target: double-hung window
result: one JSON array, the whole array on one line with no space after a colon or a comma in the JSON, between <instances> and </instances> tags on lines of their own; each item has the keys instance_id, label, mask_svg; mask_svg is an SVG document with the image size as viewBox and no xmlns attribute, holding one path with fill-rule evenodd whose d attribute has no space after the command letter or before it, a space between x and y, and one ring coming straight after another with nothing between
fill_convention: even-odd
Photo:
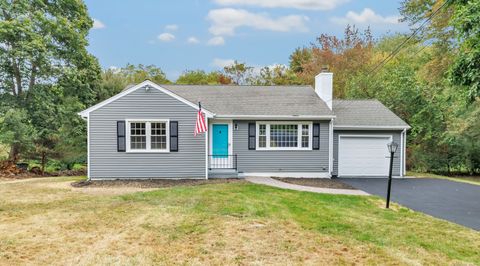
<instances>
[{"instance_id":1,"label":"double-hung window","mask_svg":"<svg viewBox=\"0 0 480 266\"><path fill-rule=\"evenodd\" d=\"M257 146L259 150L310 150L312 147L312 123L308 122L257 122Z\"/></svg>"},{"instance_id":2,"label":"double-hung window","mask_svg":"<svg viewBox=\"0 0 480 266\"><path fill-rule=\"evenodd\" d=\"M127 120L127 152L168 152L169 150L168 140L169 140L169 120Z\"/></svg>"}]
</instances>

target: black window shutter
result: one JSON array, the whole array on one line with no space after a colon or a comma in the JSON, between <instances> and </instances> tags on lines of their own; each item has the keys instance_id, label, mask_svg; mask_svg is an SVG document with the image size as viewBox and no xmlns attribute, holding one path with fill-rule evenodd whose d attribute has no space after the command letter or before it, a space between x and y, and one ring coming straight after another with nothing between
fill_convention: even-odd
<instances>
[{"instance_id":1,"label":"black window shutter","mask_svg":"<svg viewBox=\"0 0 480 266\"><path fill-rule=\"evenodd\" d=\"M126 134L125 121L117 121L117 151L120 152L125 152L126 150Z\"/></svg>"},{"instance_id":2,"label":"black window shutter","mask_svg":"<svg viewBox=\"0 0 480 266\"><path fill-rule=\"evenodd\" d=\"M178 121L170 121L170 151L173 152L178 152Z\"/></svg>"},{"instance_id":3,"label":"black window shutter","mask_svg":"<svg viewBox=\"0 0 480 266\"><path fill-rule=\"evenodd\" d=\"M314 123L313 125L312 144L312 149L315 150L319 150L320 146L319 138L320 136L320 124L318 123Z\"/></svg>"},{"instance_id":4,"label":"black window shutter","mask_svg":"<svg viewBox=\"0 0 480 266\"><path fill-rule=\"evenodd\" d=\"M256 124L254 123L249 123L248 126L248 149L251 150L255 150L256 148Z\"/></svg>"}]
</instances>

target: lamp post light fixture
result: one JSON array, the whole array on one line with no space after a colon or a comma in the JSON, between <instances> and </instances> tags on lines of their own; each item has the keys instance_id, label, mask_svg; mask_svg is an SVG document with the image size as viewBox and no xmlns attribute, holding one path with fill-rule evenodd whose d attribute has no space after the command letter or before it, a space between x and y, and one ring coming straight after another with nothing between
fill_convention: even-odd
<instances>
[{"instance_id":1,"label":"lamp post light fixture","mask_svg":"<svg viewBox=\"0 0 480 266\"><path fill-rule=\"evenodd\" d=\"M396 142L392 141L387 144L387 147L390 154L390 163L388 181L388 186L387 195L386 208L389 208L390 198L391 191L392 175L393 161L395 152L397 151L398 145Z\"/></svg>"}]
</instances>

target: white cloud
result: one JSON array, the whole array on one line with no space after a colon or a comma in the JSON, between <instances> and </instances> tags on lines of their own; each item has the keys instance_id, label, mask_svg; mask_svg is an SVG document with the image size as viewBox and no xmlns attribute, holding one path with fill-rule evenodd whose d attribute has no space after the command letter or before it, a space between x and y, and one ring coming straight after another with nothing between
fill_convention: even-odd
<instances>
[{"instance_id":1,"label":"white cloud","mask_svg":"<svg viewBox=\"0 0 480 266\"><path fill-rule=\"evenodd\" d=\"M232 59L226 59L214 58L211 64L212 66L216 67L223 68L227 66L230 66L234 64L234 60Z\"/></svg>"},{"instance_id":2,"label":"white cloud","mask_svg":"<svg viewBox=\"0 0 480 266\"><path fill-rule=\"evenodd\" d=\"M169 24L171 25L166 25L165 28L166 31L174 31L178 30L179 26L175 24Z\"/></svg>"},{"instance_id":3,"label":"white cloud","mask_svg":"<svg viewBox=\"0 0 480 266\"><path fill-rule=\"evenodd\" d=\"M209 29L209 31L214 35L234 35L237 27L250 27L256 29L284 32L295 31L308 31L305 22L309 20L308 17L299 15L292 15L275 18L270 18L267 14L261 13L252 13L242 9L224 8L222 9L217 9L211 10L208 14L207 19L213 23Z\"/></svg>"},{"instance_id":4,"label":"white cloud","mask_svg":"<svg viewBox=\"0 0 480 266\"><path fill-rule=\"evenodd\" d=\"M92 29L102 29L106 27L104 23L99 20L94 18L93 21L93 25Z\"/></svg>"},{"instance_id":5,"label":"white cloud","mask_svg":"<svg viewBox=\"0 0 480 266\"><path fill-rule=\"evenodd\" d=\"M221 5L228 6L235 5L252 6L270 8L292 8L306 10L331 10L344 3L349 2L349 0L215 0L216 3Z\"/></svg>"},{"instance_id":6,"label":"white cloud","mask_svg":"<svg viewBox=\"0 0 480 266\"><path fill-rule=\"evenodd\" d=\"M192 44L196 44L200 42L196 37L192 36L188 38L187 41L188 43Z\"/></svg>"},{"instance_id":7,"label":"white cloud","mask_svg":"<svg viewBox=\"0 0 480 266\"><path fill-rule=\"evenodd\" d=\"M175 36L173 34L169 33L163 33L157 36L157 37L160 41L167 42L171 41L175 39Z\"/></svg>"},{"instance_id":8,"label":"white cloud","mask_svg":"<svg viewBox=\"0 0 480 266\"><path fill-rule=\"evenodd\" d=\"M345 16L340 18L335 17L330 20L335 23L343 25L346 24L375 24L379 25L384 24L399 24L400 16L383 16L376 14L373 10L369 8L365 8L361 13L357 13L353 11L349 11Z\"/></svg>"},{"instance_id":9,"label":"white cloud","mask_svg":"<svg viewBox=\"0 0 480 266\"><path fill-rule=\"evenodd\" d=\"M207 45L212 46L220 46L225 44L225 42L224 38L220 36L215 36L217 37L214 37L209 40L208 39Z\"/></svg>"}]
</instances>

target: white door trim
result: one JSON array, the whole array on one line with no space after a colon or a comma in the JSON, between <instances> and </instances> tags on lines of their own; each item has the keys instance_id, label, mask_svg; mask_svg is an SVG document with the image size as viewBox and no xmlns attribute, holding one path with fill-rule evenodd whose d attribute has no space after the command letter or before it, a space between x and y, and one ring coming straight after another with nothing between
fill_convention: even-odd
<instances>
[{"instance_id":1,"label":"white door trim","mask_svg":"<svg viewBox=\"0 0 480 266\"><path fill-rule=\"evenodd\" d=\"M228 127L228 155L227 160L229 164L233 164L233 157L230 156L233 155L233 121L231 120L222 120L214 119L209 125L209 143L208 156L212 155L213 149L213 141L212 137L213 133L213 125L216 124L226 124ZM224 158L220 158L218 159L222 159ZM207 163L208 165L208 161L207 159ZM208 166L207 164L207 168L208 170Z\"/></svg>"},{"instance_id":2,"label":"white door trim","mask_svg":"<svg viewBox=\"0 0 480 266\"><path fill-rule=\"evenodd\" d=\"M387 176L385 175L368 175L363 174L353 175L342 175L341 172L341 162L340 157L341 145L341 141L342 137L365 138L389 138L390 141L392 141L394 135L378 134L361 135L357 134L339 134L338 137L338 152L337 156L338 162L338 175L339 177L358 176L363 176L380 177Z\"/></svg>"}]
</instances>

